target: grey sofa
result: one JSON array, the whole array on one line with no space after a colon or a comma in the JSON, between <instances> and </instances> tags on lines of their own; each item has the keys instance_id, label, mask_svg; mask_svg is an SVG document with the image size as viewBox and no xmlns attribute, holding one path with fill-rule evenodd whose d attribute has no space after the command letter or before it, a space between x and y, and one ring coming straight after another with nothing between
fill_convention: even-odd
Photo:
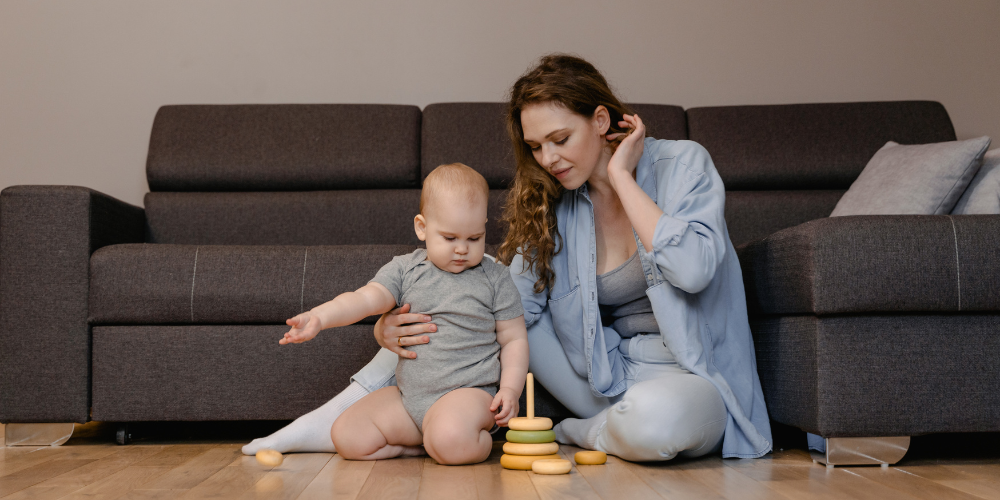
<instances>
[{"instance_id":1,"label":"grey sofa","mask_svg":"<svg viewBox=\"0 0 1000 500\"><path fill-rule=\"evenodd\" d=\"M446 103L427 106L355 105L164 106L154 119L146 168L150 189L142 209L82 187L15 186L0 194L0 422L290 420L330 399L378 349L370 333L373 319L329 332L304 345L278 346L284 319L365 283L384 262L419 245L411 229L422 177L440 163L462 161L483 173L492 188L487 243L494 249L504 236L499 214L513 167L499 103ZM760 375L772 420L830 438L900 436L937 432L1000 430L998 311L1000 296L994 289L1000 262L1000 216L903 216L826 218L875 151L889 140L907 144L956 139L945 108L931 101L683 108L664 105L634 105L653 137L697 140L709 150L727 187L726 219L743 267ZM542 393L538 412L560 418L569 412Z\"/></svg>"}]
</instances>

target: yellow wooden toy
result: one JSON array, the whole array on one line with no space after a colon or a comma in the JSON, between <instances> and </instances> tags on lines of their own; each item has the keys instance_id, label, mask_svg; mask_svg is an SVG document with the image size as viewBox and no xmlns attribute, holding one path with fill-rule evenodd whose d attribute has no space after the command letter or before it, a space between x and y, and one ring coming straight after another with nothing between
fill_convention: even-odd
<instances>
[{"instance_id":1,"label":"yellow wooden toy","mask_svg":"<svg viewBox=\"0 0 1000 500\"><path fill-rule=\"evenodd\" d=\"M517 417L510 419L508 423L509 429L519 431L541 431L551 429L553 425L551 419L544 417L535 417L534 412L534 404L533 373L527 373L526 387L527 417Z\"/></svg>"},{"instance_id":2,"label":"yellow wooden toy","mask_svg":"<svg viewBox=\"0 0 1000 500\"><path fill-rule=\"evenodd\" d=\"M575 462L579 465L598 465L605 464L607 460L607 454L600 451L580 451L575 454L574 457Z\"/></svg>"},{"instance_id":3,"label":"yellow wooden toy","mask_svg":"<svg viewBox=\"0 0 1000 500\"><path fill-rule=\"evenodd\" d=\"M283 455L275 450L271 449L264 449L256 452L256 460L261 464L266 466L275 467L279 466L283 461Z\"/></svg>"},{"instance_id":4,"label":"yellow wooden toy","mask_svg":"<svg viewBox=\"0 0 1000 500\"><path fill-rule=\"evenodd\" d=\"M501 456L500 462L502 466L507 469L524 470L532 470L532 463L537 460L548 459L560 459L560 456L556 454L544 455L534 455L530 456L520 455L511 455L505 454Z\"/></svg>"},{"instance_id":5,"label":"yellow wooden toy","mask_svg":"<svg viewBox=\"0 0 1000 500\"><path fill-rule=\"evenodd\" d=\"M558 474L566 474L570 472L572 465L568 460L560 459L543 459L534 461L531 465L531 470L537 474L547 474L551 475Z\"/></svg>"},{"instance_id":6,"label":"yellow wooden toy","mask_svg":"<svg viewBox=\"0 0 1000 500\"><path fill-rule=\"evenodd\" d=\"M503 445L503 453L514 455L545 455L558 453L559 446L556 442L542 443L522 443L508 442Z\"/></svg>"}]
</instances>

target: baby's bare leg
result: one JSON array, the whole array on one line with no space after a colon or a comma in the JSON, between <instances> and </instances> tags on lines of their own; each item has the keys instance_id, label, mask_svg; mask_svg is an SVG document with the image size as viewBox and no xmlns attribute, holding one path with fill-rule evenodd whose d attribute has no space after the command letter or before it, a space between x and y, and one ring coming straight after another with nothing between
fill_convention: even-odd
<instances>
[{"instance_id":1,"label":"baby's bare leg","mask_svg":"<svg viewBox=\"0 0 1000 500\"><path fill-rule=\"evenodd\" d=\"M366 396L350 407L332 424L331 437L338 453L346 459L357 460L377 460L405 456L421 455L425 453L421 446L422 438L421 433L402 405L401 398L397 387L391 386L377 390Z\"/></svg>"},{"instance_id":2,"label":"baby's bare leg","mask_svg":"<svg viewBox=\"0 0 1000 500\"><path fill-rule=\"evenodd\" d=\"M484 461L488 458L492 447L492 436L488 433L495 423L494 414L489 408L493 399L487 392L476 388L462 388L447 393L434 403L427 412L423 421L424 447L429 455L441 464L448 465L470 464Z\"/></svg>"}]
</instances>

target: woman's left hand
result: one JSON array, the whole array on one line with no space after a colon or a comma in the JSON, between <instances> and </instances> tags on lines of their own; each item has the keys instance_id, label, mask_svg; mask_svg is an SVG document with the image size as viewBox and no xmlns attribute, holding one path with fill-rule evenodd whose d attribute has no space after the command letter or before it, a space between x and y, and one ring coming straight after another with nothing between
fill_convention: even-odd
<instances>
[{"instance_id":1,"label":"woman's left hand","mask_svg":"<svg viewBox=\"0 0 1000 500\"><path fill-rule=\"evenodd\" d=\"M617 133L607 134L606 139L611 140L625 136L613 155L608 165L609 175L614 185L616 175L626 174L631 177L636 168L644 150L645 127L638 115L627 115L618 123L620 127L631 129L626 133Z\"/></svg>"}]
</instances>

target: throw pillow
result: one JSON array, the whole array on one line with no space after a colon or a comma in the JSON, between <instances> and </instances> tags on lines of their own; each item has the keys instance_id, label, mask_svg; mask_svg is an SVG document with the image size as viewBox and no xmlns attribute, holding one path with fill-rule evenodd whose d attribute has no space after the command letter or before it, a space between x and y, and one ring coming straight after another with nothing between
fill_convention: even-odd
<instances>
[{"instance_id":1,"label":"throw pillow","mask_svg":"<svg viewBox=\"0 0 1000 500\"><path fill-rule=\"evenodd\" d=\"M1000 214L1000 149L995 149L986 153L983 158L982 166L954 208L951 214Z\"/></svg>"},{"instance_id":2,"label":"throw pillow","mask_svg":"<svg viewBox=\"0 0 1000 500\"><path fill-rule=\"evenodd\" d=\"M990 138L985 136L975 139L918 145L901 145L890 141L876 153L836 206L830 216L897 214L949 214L964 192L981 165L983 155L990 144Z\"/></svg>"}]
</instances>

